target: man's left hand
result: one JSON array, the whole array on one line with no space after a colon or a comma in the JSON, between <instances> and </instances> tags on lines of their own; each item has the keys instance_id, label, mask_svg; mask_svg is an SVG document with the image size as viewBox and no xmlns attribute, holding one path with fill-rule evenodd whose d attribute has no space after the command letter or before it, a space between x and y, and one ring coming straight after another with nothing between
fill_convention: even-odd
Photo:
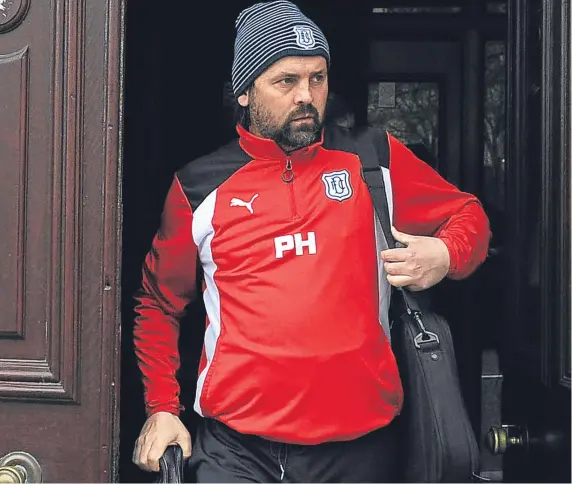
<instances>
[{"instance_id":1,"label":"man's left hand","mask_svg":"<svg viewBox=\"0 0 572 484\"><path fill-rule=\"evenodd\" d=\"M450 257L448 249L444 242L437 237L415 236L399 232L392 226L392 232L395 239L407 247L385 250L381 252L381 257L384 262L384 267L387 273L387 278L390 284L396 287L406 287L413 291L425 290L440 282L448 273L450 265Z\"/></svg>"}]
</instances>

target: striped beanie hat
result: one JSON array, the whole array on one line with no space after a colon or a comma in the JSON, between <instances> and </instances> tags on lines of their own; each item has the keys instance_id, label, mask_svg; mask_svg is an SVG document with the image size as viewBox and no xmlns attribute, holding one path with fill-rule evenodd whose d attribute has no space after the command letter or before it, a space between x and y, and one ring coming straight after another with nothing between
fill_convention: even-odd
<instances>
[{"instance_id":1,"label":"striped beanie hat","mask_svg":"<svg viewBox=\"0 0 572 484\"><path fill-rule=\"evenodd\" d=\"M256 78L271 65L280 59L287 56L324 56L329 66L330 60L329 48L326 38L317 25L303 14L296 5L286 0L275 1L258 3L242 11L237 18L236 23L237 36L235 41L234 56L232 71L232 85L235 96L240 96Z\"/></svg>"}]
</instances>

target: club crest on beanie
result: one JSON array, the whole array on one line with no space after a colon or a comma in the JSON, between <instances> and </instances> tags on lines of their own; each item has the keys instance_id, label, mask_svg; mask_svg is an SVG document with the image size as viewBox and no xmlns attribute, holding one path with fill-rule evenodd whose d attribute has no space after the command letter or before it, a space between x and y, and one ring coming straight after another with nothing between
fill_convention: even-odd
<instances>
[{"instance_id":1,"label":"club crest on beanie","mask_svg":"<svg viewBox=\"0 0 572 484\"><path fill-rule=\"evenodd\" d=\"M236 97L240 96L255 79L271 65L283 57L292 56L324 56L329 66L330 62L329 46L324 35L314 22L304 15L297 6L286 0L257 3L242 11L236 19L236 35L232 73L232 83L233 91Z\"/></svg>"}]
</instances>

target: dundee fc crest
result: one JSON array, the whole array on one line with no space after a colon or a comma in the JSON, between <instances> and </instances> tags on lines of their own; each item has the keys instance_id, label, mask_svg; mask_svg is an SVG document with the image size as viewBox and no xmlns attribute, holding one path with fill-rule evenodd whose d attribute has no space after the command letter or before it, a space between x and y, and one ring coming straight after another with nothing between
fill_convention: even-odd
<instances>
[{"instance_id":1,"label":"dundee fc crest","mask_svg":"<svg viewBox=\"0 0 572 484\"><path fill-rule=\"evenodd\" d=\"M324 183L327 197L334 200L343 201L352 197L353 191L350 181L350 173L346 170L337 171L323 174L321 179Z\"/></svg>"},{"instance_id":2,"label":"dundee fc crest","mask_svg":"<svg viewBox=\"0 0 572 484\"><path fill-rule=\"evenodd\" d=\"M316 42L312 31L309 27L299 26L295 26L293 29L297 36L296 41L297 45L305 49L309 49L314 47Z\"/></svg>"}]
</instances>

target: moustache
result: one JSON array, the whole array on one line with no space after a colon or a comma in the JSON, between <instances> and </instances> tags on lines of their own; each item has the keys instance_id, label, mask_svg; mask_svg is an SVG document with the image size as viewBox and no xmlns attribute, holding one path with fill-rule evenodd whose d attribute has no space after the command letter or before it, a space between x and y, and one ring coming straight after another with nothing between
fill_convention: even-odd
<instances>
[{"instance_id":1,"label":"moustache","mask_svg":"<svg viewBox=\"0 0 572 484\"><path fill-rule=\"evenodd\" d=\"M305 118L305 117L314 119L315 121L319 121L319 115L318 111L314 106L309 104L310 105L305 105L300 107L290 114L288 118L288 122L291 122L297 119L301 118Z\"/></svg>"}]
</instances>

